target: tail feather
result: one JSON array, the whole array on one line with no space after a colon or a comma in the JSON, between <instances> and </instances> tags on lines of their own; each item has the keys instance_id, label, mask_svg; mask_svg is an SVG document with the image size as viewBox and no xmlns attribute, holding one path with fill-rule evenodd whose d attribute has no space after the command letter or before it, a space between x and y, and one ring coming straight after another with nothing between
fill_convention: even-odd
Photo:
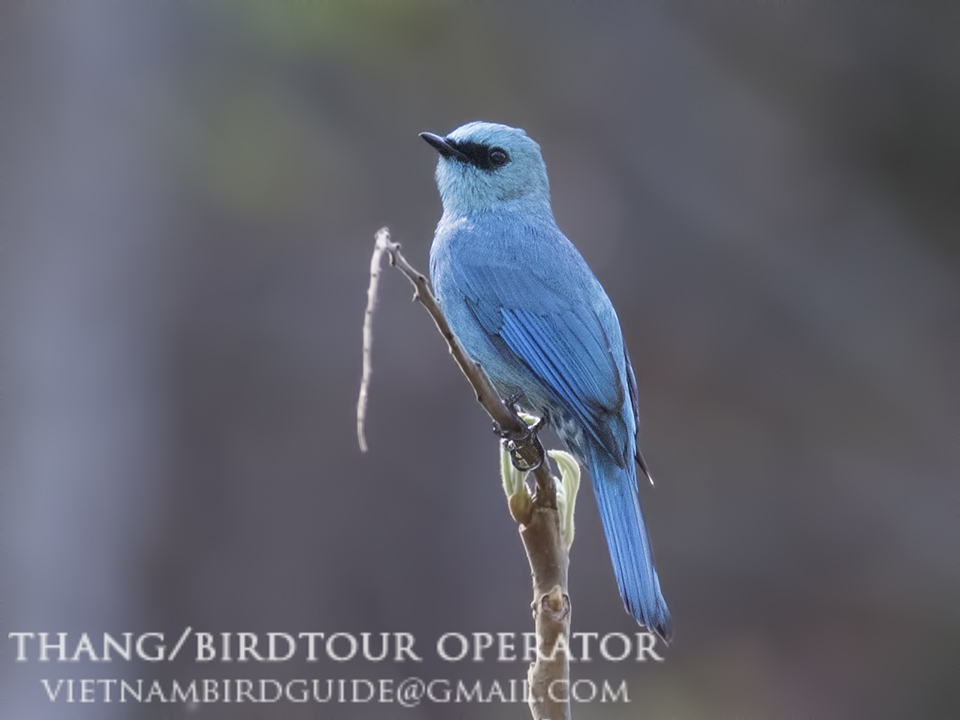
<instances>
[{"instance_id":1,"label":"tail feather","mask_svg":"<svg viewBox=\"0 0 960 720\"><path fill-rule=\"evenodd\" d=\"M626 610L639 622L658 634L668 644L672 635L671 618L661 591L638 499L635 467L631 462L626 469L617 466L602 450L597 450L589 462L594 489L615 574Z\"/></svg>"}]
</instances>

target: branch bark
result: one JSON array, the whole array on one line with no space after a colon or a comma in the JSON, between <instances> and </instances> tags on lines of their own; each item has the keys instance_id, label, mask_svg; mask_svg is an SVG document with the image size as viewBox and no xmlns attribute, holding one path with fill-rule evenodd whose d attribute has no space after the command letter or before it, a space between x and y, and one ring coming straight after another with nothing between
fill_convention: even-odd
<instances>
[{"instance_id":1,"label":"branch bark","mask_svg":"<svg viewBox=\"0 0 960 720\"><path fill-rule=\"evenodd\" d=\"M376 248L371 266L371 286L364 328L364 368L358 412L358 435L363 445L363 419L369 379L369 351L372 341L369 326L376 294L376 279L379 275L380 258L385 251L390 261L415 287L414 297L428 312L447 343L449 351L474 390L478 401L504 436L504 443L517 470L532 472L535 479L535 490L529 502L515 503L512 497L509 502L511 514L518 523L521 537L531 571L533 590L532 608L537 637L537 657L528 670L529 706L534 720L570 720L568 651L571 611L567 580L568 552L562 540L555 482L549 471L535 427L530 429L513 408L505 404L481 366L470 358L452 331L424 275L411 266L400 252L400 245L391 241L388 229L384 228L377 232Z\"/></svg>"},{"instance_id":2,"label":"branch bark","mask_svg":"<svg viewBox=\"0 0 960 720\"><path fill-rule=\"evenodd\" d=\"M529 705L533 719L567 720L571 717L569 698L569 665L568 650L571 615L571 606L567 583L568 555L561 540L558 510L539 503L534 495L530 522L520 525L520 532L532 574L534 599L532 605L537 641L537 657L528 670Z\"/></svg>"}]
</instances>

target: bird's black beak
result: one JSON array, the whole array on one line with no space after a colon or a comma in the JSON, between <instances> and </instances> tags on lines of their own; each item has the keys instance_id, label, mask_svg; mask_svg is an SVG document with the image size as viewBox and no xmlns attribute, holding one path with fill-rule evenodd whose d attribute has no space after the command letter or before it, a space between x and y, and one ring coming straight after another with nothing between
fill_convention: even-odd
<instances>
[{"instance_id":1,"label":"bird's black beak","mask_svg":"<svg viewBox=\"0 0 960 720\"><path fill-rule=\"evenodd\" d=\"M469 162L469 158L455 147L450 140L429 132L421 132L420 137L434 148L445 158L454 158L463 162Z\"/></svg>"}]
</instances>

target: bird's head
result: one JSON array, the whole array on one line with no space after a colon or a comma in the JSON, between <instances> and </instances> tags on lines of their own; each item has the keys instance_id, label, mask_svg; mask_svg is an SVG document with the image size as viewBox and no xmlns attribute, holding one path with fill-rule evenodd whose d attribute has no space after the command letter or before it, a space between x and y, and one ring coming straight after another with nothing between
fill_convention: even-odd
<instances>
[{"instance_id":1,"label":"bird's head","mask_svg":"<svg viewBox=\"0 0 960 720\"><path fill-rule=\"evenodd\" d=\"M479 211L503 209L511 205L532 208L549 208L549 187L545 167L538 144L526 135L523 130L505 125L485 122L471 122L456 129L445 137L425 132L419 135L440 153L436 177L445 212L457 215L465 215Z\"/></svg>"}]
</instances>

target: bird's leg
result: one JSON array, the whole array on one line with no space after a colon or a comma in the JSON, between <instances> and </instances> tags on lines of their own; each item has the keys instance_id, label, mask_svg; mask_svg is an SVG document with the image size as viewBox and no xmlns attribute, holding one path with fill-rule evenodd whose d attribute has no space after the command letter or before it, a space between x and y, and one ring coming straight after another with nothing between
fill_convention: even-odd
<instances>
[{"instance_id":1,"label":"bird's leg","mask_svg":"<svg viewBox=\"0 0 960 720\"><path fill-rule=\"evenodd\" d=\"M516 391L503 400L504 405L511 410L515 410L516 406L524 396L522 392Z\"/></svg>"},{"instance_id":2,"label":"bird's leg","mask_svg":"<svg viewBox=\"0 0 960 720\"><path fill-rule=\"evenodd\" d=\"M533 425L528 425L519 415L516 409L516 405L523 396L520 392L511 395L502 402L516 418L523 429L519 430L504 429L494 420L494 432L501 437L505 450L510 454L513 465L519 470L523 472L533 471L542 464L544 457L544 450L538 438L538 432L546 421L539 417Z\"/></svg>"},{"instance_id":3,"label":"bird's leg","mask_svg":"<svg viewBox=\"0 0 960 720\"><path fill-rule=\"evenodd\" d=\"M523 397L523 392L517 391L504 398L500 399L509 413L522 423L522 419L520 417L516 406ZM505 429L495 420L493 420L493 432L504 440L508 440L517 433Z\"/></svg>"}]
</instances>

